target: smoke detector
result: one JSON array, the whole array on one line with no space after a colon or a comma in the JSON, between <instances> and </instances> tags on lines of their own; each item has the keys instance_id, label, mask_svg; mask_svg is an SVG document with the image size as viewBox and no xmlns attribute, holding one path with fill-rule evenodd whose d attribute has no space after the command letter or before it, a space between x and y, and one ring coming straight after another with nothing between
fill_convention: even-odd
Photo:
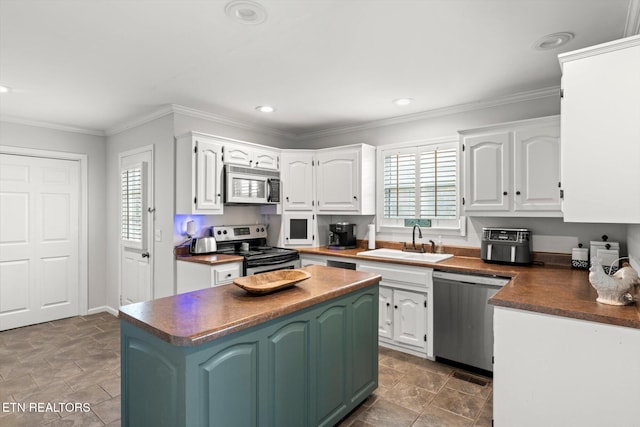
<instances>
[{"instance_id":1,"label":"smoke detector","mask_svg":"<svg viewBox=\"0 0 640 427\"><path fill-rule=\"evenodd\" d=\"M266 21L267 15L266 9L261 4L247 0L236 0L228 3L225 7L226 14L232 19L242 24L257 25Z\"/></svg>"}]
</instances>

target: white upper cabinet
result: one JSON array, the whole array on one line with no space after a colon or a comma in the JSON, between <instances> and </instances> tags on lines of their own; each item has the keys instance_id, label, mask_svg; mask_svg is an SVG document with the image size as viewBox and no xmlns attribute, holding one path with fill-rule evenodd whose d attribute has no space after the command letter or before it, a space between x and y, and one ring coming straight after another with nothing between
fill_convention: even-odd
<instances>
[{"instance_id":1,"label":"white upper cabinet","mask_svg":"<svg viewBox=\"0 0 640 427\"><path fill-rule=\"evenodd\" d=\"M356 149L348 149L344 150L334 150L318 152L317 157L317 177L316 196L318 207L318 212L327 211L351 211L355 212L359 210L360 202L360 182L359 151Z\"/></svg>"},{"instance_id":2,"label":"white upper cabinet","mask_svg":"<svg viewBox=\"0 0 640 427\"><path fill-rule=\"evenodd\" d=\"M464 176L464 185L463 208L466 215L493 216L561 216L560 191L560 119L556 116L551 117L514 122L478 129L460 132L463 146Z\"/></svg>"},{"instance_id":3,"label":"white upper cabinet","mask_svg":"<svg viewBox=\"0 0 640 427\"><path fill-rule=\"evenodd\" d=\"M281 172L282 188L282 202L284 211L313 211L315 207L315 187L314 183L315 173L315 151L309 150L285 150L282 154L282 168Z\"/></svg>"},{"instance_id":4,"label":"white upper cabinet","mask_svg":"<svg viewBox=\"0 0 640 427\"><path fill-rule=\"evenodd\" d=\"M563 97L561 101L562 133L562 186L564 193L562 207L565 221L572 222L617 223L640 223L640 126L640 35L623 39L559 55L562 71L562 83Z\"/></svg>"},{"instance_id":5,"label":"white upper cabinet","mask_svg":"<svg viewBox=\"0 0 640 427\"><path fill-rule=\"evenodd\" d=\"M316 206L318 214L334 214L347 213L367 215L375 215L375 147L363 144L350 146L318 150L316 152Z\"/></svg>"},{"instance_id":6,"label":"white upper cabinet","mask_svg":"<svg viewBox=\"0 0 640 427\"><path fill-rule=\"evenodd\" d=\"M249 143L233 142L225 142L224 147L224 163L252 168L256 168L270 170L279 170L279 151L274 149L270 149L263 147L259 147Z\"/></svg>"},{"instance_id":7,"label":"white upper cabinet","mask_svg":"<svg viewBox=\"0 0 640 427\"><path fill-rule=\"evenodd\" d=\"M223 214L222 184L223 180L222 147L222 142L214 138L194 132L179 137L176 142L176 214Z\"/></svg>"},{"instance_id":8,"label":"white upper cabinet","mask_svg":"<svg viewBox=\"0 0 640 427\"><path fill-rule=\"evenodd\" d=\"M477 211L508 211L510 207L508 194L510 181L509 179L511 162L510 163L511 137L510 132L492 133L484 135L469 135L464 137L465 185L464 207L466 212Z\"/></svg>"}]
</instances>

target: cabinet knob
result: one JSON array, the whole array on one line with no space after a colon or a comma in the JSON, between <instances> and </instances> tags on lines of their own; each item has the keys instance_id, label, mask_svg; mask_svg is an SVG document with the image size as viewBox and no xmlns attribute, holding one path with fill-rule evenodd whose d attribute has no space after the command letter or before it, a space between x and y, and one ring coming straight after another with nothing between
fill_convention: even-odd
<instances>
[{"instance_id":1,"label":"cabinet knob","mask_svg":"<svg viewBox=\"0 0 640 427\"><path fill-rule=\"evenodd\" d=\"M399 307L396 305L394 305L394 308L396 309Z\"/></svg>"},{"instance_id":2,"label":"cabinet knob","mask_svg":"<svg viewBox=\"0 0 640 427\"><path fill-rule=\"evenodd\" d=\"M287 195L286 199L287 203L289 201L289 197Z\"/></svg>"},{"instance_id":3,"label":"cabinet knob","mask_svg":"<svg viewBox=\"0 0 640 427\"><path fill-rule=\"evenodd\" d=\"M522 193L520 191L516 191L516 195L520 195Z\"/></svg>"},{"instance_id":4,"label":"cabinet knob","mask_svg":"<svg viewBox=\"0 0 640 427\"><path fill-rule=\"evenodd\" d=\"M387 301L386 306L390 306L390 303L388 302Z\"/></svg>"},{"instance_id":5,"label":"cabinet knob","mask_svg":"<svg viewBox=\"0 0 640 427\"><path fill-rule=\"evenodd\" d=\"M225 276L227 277L231 277L232 275L233 274L229 273Z\"/></svg>"},{"instance_id":6,"label":"cabinet knob","mask_svg":"<svg viewBox=\"0 0 640 427\"><path fill-rule=\"evenodd\" d=\"M508 194L507 190L506 192L505 190L503 193L504 196L507 196Z\"/></svg>"},{"instance_id":7,"label":"cabinet knob","mask_svg":"<svg viewBox=\"0 0 640 427\"><path fill-rule=\"evenodd\" d=\"M259 164L258 160L257 162L256 160L256 166L260 165Z\"/></svg>"},{"instance_id":8,"label":"cabinet knob","mask_svg":"<svg viewBox=\"0 0 640 427\"><path fill-rule=\"evenodd\" d=\"M357 200L357 196L353 196L353 199L356 200Z\"/></svg>"}]
</instances>

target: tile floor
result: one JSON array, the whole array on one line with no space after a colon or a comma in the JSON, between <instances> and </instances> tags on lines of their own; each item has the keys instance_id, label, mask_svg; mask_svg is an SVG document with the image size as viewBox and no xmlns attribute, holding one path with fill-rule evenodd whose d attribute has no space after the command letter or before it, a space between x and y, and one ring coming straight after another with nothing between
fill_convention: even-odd
<instances>
[{"instance_id":1,"label":"tile floor","mask_svg":"<svg viewBox=\"0 0 640 427\"><path fill-rule=\"evenodd\" d=\"M24 426L120 426L119 321L107 312L94 315L76 317L0 332L0 422L1 427ZM490 426L492 411L492 384L490 379L468 374L444 365L380 347L379 388L360 406L338 424L342 427L384 426L445 427L468 426ZM79 409L72 406L76 403L80 404Z\"/></svg>"}]
</instances>

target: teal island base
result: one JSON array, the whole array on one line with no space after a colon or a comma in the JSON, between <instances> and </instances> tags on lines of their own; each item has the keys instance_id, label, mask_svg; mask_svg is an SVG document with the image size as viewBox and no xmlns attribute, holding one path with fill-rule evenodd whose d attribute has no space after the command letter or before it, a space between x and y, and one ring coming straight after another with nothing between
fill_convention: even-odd
<instances>
[{"instance_id":1,"label":"teal island base","mask_svg":"<svg viewBox=\"0 0 640 427\"><path fill-rule=\"evenodd\" d=\"M121 323L122 377L122 426L199 426L244 427L255 426L292 427L333 425L366 399L378 385L378 283L352 292L202 344L187 346L174 345L123 319Z\"/></svg>"}]
</instances>

